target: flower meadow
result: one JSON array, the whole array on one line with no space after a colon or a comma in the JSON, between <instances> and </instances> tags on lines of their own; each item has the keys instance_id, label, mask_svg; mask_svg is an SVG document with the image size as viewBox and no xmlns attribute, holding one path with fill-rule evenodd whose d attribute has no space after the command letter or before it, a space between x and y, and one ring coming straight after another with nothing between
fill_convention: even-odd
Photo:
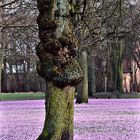
<instances>
[{"instance_id":1,"label":"flower meadow","mask_svg":"<svg viewBox=\"0 0 140 140\"><path fill-rule=\"evenodd\" d=\"M89 99L89 104L75 104L74 125L74 140L140 140L140 99ZM41 132L43 126L45 114L44 104L44 100L28 100L24 101L1 101L0 104L0 140L35 140Z\"/></svg>"}]
</instances>

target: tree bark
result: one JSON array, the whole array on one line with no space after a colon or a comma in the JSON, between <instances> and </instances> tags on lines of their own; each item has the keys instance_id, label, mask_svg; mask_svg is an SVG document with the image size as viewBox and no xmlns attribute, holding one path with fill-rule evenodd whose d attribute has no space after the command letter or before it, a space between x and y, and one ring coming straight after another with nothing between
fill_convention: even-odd
<instances>
[{"instance_id":1,"label":"tree bark","mask_svg":"<svg viewBox=\"0 0 140 140\"><path fill-rule=\"evenodd\" d=\"M0 92L1 94L2 80L2 70L4 66L3 62L4 60L4 55L5 41L6 35L3 30L2 32L1 30L1 41L2 39L1 43L2 41L0 48Z\"/></svg>"},{"instance_id":2,"label":"tree bark","mask_svg":"<svg viewBox=\"0 0 140 140\"><path fill-rule=\"evenodd\" d=\"M95 72L95 61L93 57L91 61L90 59L88 70L88 76L89 80L87 81L89 81L88 86L89 84L88 88L89 86L89 95L93 97L96 92L96 79L95 75L96 77Z\"/></svg>"},{"instance_id":3,"label":"tree bark","mask_svg":"<svg viewBox=\"0 0 140 140\"><path fill-rule=\"evenodd\" d=\"M73 140L73 125L74 105L74 98L75 88L70 86L67 86L63 89L58 88L53 85L49 83L49 90L47 94L46 95L46 105L45 103L46 109L46 115L45 122L43 130L41 134L37 140Z\"/></svg>"},{"instance_id":4,"label":"tree bark","mask_svg":"<svg viewBox=\"0 0 140 140\"><path fill-rule=\"evenodd\" d=\"M3 30L3 27L0 31L1 32L0 35L1 36L0 39L1 44L0 47L0 92L1 94L1 89L2 83L1 85L2 81L1 82L2 78L2 74L3 62L4 49L5 41L5 34ZM0 15L1 19L0 20L3 24L4 18L4 8L0 9L0 13L1 13ZM2 0L0 3L3 4L4 4L4 0Z\"/></svg>"},{"instance_id":5,"label":"tree bark","mask_svg":"<svg viewBox=\"0 0 140 140\"><path fill-rule=\"evenodd\" d=\"M46 101L46 117L43 131L40 135L37 140L73 140L73 102L75 90L75 86L81 81L82 77L82 71L76 59L77 52L79 47L79 42L74 33L72 24L70 18L70 12L73 4L68 0L52 0L48 1L44 0L37 0L38 4L37 4L39 12L39 17L38 15L37 21L39 28L39 37L41 41L36 48L36 52L39 58L39 62L37 66L37 70L40 76L44 77L46 81L47 86Z\"/></svg>"},{"instance_id":6,"label":"tree bark","mask_svg":"<svg viewBox=\"0 0 140 140\"><path fill-rule=\"evenodd\" d=\"M83 71L82 87L82 91L80 94L79 92L77 98L76 103L88 103L88 67L87 56L87 52L85 51L84 50L81 54L81 64Z\"/></svg>"},{"instance_id":7,"label":"tree bark","mask_svg":"<svg viewBox=\"0 0 140 140\"><path fill-rule=\"evenodd\" d=\"M114 85L113 88L114 86L114 90L120 92L118 93L122 93L123 89L122 91L122 84L123 68L122 63L123 55L123 51L124 45L123 38L122 40L118 40L118 42L116 42L115 47L113 45L113 57L114 55L113 60L112 66L113 76L113 81L112 81Z\"/></svg>"},{"instance_id":8,"label":"tree bark","mask_svg":"<svg viewBox=\"0 0 140 140\"><path fill-rule=\"evenodd\" d=\"M3 51L4 50L0 49L0 94L1 92L1 87L2 83L1 85L2 81L1 82L2 79L2 73L3 61Z\"/></svg>"}]
</instances>

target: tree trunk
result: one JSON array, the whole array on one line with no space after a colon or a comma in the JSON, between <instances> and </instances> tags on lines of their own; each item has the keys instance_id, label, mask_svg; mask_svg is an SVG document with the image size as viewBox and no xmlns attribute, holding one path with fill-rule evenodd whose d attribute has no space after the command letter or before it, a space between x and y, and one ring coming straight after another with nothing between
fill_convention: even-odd
<instances>
[{"instance_id":1,"label":"tree trunk","mask_svg":"<svg viewBox=\"0 0 140 140\"><path fill-rule=\"evenodd\" d=\"M47 94L46 95L46 101L45 105L46 109L46 116L45 121L44 128L41 134L37 140L73 140L73 125L74 103L74 98L75 88L70 86L67 86L63 89L58 88L53 85L49 83L49 90Z\"/></svg>"},{"instance_id":2,"label":"tree trunk","mask_svg":"<svg viewBox=\"0 0 140 140\"><path fill-rule=\"evenodd\" d=\"M0 94L1 92L1 87L2 83L1 85L2 81L1 82L2 79L2 73L3 61L3 51L4 50L0 49Z\"/></svg>"},{"instance_id":3,"label":"tree trunk","mask_svg":"<svg viewBox=\"0 0 140 140\"><path fill-rule=\"evenodd\" d=\"M113 76L113 81L112 81L114 85L113 88L114 86L114 90L120 92L118 93L122 93L123 89L122 91L122 83L123 69L122 62L123 56L123 52L124 44L123 40L118 40L118 41L115 45L115 47L113 46L112 45L113 49L112 47L113 51L113 57L114 55L113 59L112 68L113 74L112 72Z\"/></svg>"},{"instance_id":4,"label":"tree trunk","mask_svg":"<svg viewBox=\"0 0 140 140\"><path fill-rule=\"evenodd\" d=\"M123 51L123 45L124 45L122 41L118 44L116 52L116 67L115 74L116 72L115 79L115 90L118 91L120 92L118 93L122 93L123 89L122 91L122 81L123 77L122 79L123 75L123 70L122 61L123 57L122 59Z\"/></svg>"},{"instance_id":5,"label":"tree trunk","mask_svg":"<svg viewBox=\"0 0 140 140\"><path fill-rule=\"evenodd\" d=\"M76 103L88 103L88 67L87 56L87 52L85 51L84 50L81 54L81 65L83 70L83 74L82 87L82 92L80 93L79 91L77 98Z\"/></svg>"},{"instance_id":6,"label":"tree trunk","mask_svg":"<svg viewBox=\"0 0 140 140\"><path fill-rule=\"evenodd\" d=\"M2 41L0 48L0 94L1 92L2 80L1 82L2 78L2 70L4 66L3 62L4 60L4 54L5 44L6 32L5 34L2 28L1 35L1 43Z\"/></svg>"},{"instance_id":7,"label":"tree trunk","mask_svg":"<svg viewBox=\"0 0 140 140\"><path fill-rule=\"evenodd\" d=\"M0 48L0 94L1 92L2 80L1 82L2 79L2 75L3 61L4 50L5 40L5 34L3 30L3 27L0 31L0 43L1 41ZM1 17L0 22L3 23L4 19L4 8L1 8L0 11L1 15L0 13L0 19ZM0 3L3 4L4 4L4 0L2 0Z\"/></svg>"},{"instance_id":8,"label":"tree trunk","mask_svg":"<svg viewBox=\"0 0 140 140\"><path fill-rule=\"evenodd\" d=\"M94 57L91 61L90 59L88 70L88 75L89 81L88 79L89 83L88 81L89 92L89 96L92 96L93 97L96 92L96 83L95 70L95 64L94 60L95 62Z\"/></svg>"},{"instance_id":9,"label":"tree trunk","mask_svg":"<svg viewBox=\"0 0 140 140\"><path fill-rule=\"evenodd\" d=\"M70 18L69 20L71 8L72 5L70 0L55 0L48 1L44 0L38 0L38 8L40 13L38 17L37 22L39 26L39 37L41 41L36 48L36 52L38 56L40 61L37 66L37 70L40 76L44 77L46 81L47 86L46 103L46 117L43 131L37 140L73 140L73 101L74 97L75 87L81 81L82 77L82 71L79 64L76 60L76 56L79 46L79 42L75 35L73 31L73 27Z\"/></svg>"}]
</instances>

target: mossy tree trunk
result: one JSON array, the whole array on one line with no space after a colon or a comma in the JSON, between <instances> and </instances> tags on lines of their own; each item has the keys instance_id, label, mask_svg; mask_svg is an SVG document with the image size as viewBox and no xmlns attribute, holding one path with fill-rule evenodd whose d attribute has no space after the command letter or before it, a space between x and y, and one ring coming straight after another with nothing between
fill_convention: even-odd
<instances>
[{"instance_id":1,"label":"mossy tree trunk","mask_svg":"<svg viewBox=\"0 0 140 140\"><path fill-rule=\"evenodd\" d=\"M68 86L63 89L57 87L49 83L49 90L47 95L46 93L46 115L45 122L43 130L41 134L37 140L72 140L73 138L73 122L74 106L73 108L74 100L74 96L75 88L70 86Z\"/></svg>"},{"instance_id":2,"label":"mossy tree trunk","mask_svg":"<svg viewBox=\"0 0 140 140\"><path fill-rule=\"evenodd\" d=\"M71 6L73 6L72 1L66 0L38 0L38 9L40 13L38 17L37 22L39 26L39 37L41 41L36 47L36 51L40 61L37 66L37 70L40 76L44 77L46 81L47 86L46 101L45 105L46 109L46 114L44 126L43 130L37 140L73 140L73 102L75 90L75 86L81 81L82 77L82 71L79 64L76 60L76 57L79 45L79 42L74 33L72 24L70 18L70 12L72 11Z\"/></svg>"},{"instance_id":3,"label":"mossy tree trunk","mask_svg":"<svg viewBox=\"0 0 140 140\"><path fill-rule=\"evenodd\" d=\"M88 103L88 67L87 56L87 52L86 51L82 51L81 54L81 64L83 71L82 87L82 92L80 92L78 93L76 103Z\"/></svg>"}]
</instances>

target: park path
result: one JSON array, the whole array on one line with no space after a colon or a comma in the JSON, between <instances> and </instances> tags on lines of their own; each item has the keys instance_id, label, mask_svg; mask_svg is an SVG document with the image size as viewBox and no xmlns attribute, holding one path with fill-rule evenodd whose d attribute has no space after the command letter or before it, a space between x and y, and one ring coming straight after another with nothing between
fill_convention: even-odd
<instances>
[{"instance_id":1,"label":"park path","mask_svg":"<svg viewBox=\"0 0 140 140\"><path fill-rule=\"evenodd\" d=\"M90 99L88 104L76 104L75 107L74 126L75 124L74 135L74 140L140 140L140 99L119 99L121 100L115 99ZM25 101L1 101L0 104L0 140L35 140L36 138L41 132L43 125L45 112L44 114L44 100L27 100Z\"/></svg>"}]
</instances>

